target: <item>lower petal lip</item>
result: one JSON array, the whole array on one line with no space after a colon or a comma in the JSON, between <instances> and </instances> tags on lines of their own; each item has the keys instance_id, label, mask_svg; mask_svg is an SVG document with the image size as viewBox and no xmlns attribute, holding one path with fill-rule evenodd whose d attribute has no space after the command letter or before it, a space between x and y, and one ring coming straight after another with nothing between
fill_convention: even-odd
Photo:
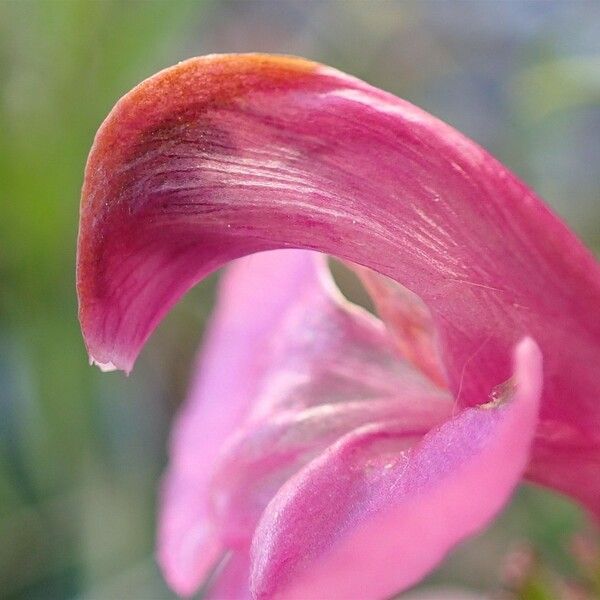
<instances>
[{"instance_id":1,"label":"lower petal lip","mask_svg":"<svg viewBox=\"0 0 600 600\"><path fill-rule=\"evenodd\" d=\"M260 254L234 262L220 281L217 308L211 320L194 385L173 429L170 451L171 461L163 487L158 558L170 584L177 590L194 590L217 558L211 548L217 543L236 549L248 547L258 518L252 500L274 492L272 478L282 476L282 482L342 433L366 421L387 418L401 419L406 432L425 431L448 416L452 406L448 395L441 392L399 359L380 321L343 298L331 279L324 256L312 252L288 250ZM216 514L209 501L216 496L235 496L237 482L241 487L238 499L241 505L226 514ZM260 495L245 487L244 477L249 477ZM256 476L242 471L253 464L258 470ZM271 465L276 458L277 465L269 471L263 458ZM208 531L207 536L197 535L197 531ZM289 457L298 454L295 464Z\"/></svg>"},{"instance_id":2,"label":"lower petal lip","mask_svg":"<svg viewBox=\"0 0 600 600\"><path fill-rule=\"evenodd\" d=\"M508 500L526 468L537 423L542 383L542 359L537 345L530 339L524 339L515 350L515 390L511 400L488 409L470 408L430 432L408 452L406 458L391 465L373 462L373 444L394 439L393 424L368 425L345 436L286 483L269 504L257 529L253 543L252 589L254 597L298 599L314 597L341 598L380 598L389 597L412 586L437 564L456 543L486 526ZM370 473L380 467L377 478Z\"/></svg>"}]
</instances>

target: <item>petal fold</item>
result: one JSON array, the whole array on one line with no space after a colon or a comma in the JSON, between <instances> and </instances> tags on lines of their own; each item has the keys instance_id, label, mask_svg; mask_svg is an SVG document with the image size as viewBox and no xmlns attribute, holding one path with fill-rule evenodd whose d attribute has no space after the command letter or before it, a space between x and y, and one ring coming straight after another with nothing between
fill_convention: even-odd
<instances>
[{"instance_id":1,"label":"petal fold","mask_svg":"<svg viewBox=\"0 0 600 600\"><path fill-rule=\"evenodd\" d=\"M482 529L504 505L519 481L526 466L537 423L542 383L541 354L532 339L526 339L516 348L514 376L492 402L465 410L409 447L391 423L366 426L345 436L286 483L268 506L255 535L252 548L252 592L257 599L284 598L372 599L389 597L413 585L438 563L455 544Z\"/></svg>"},{"instance_id":2,"label":"petal fold","mask_svg":"<svg viewBox=\"0 0 600 600\"><path fill-rule=\"evenodd\" d=\"M340 437L368 423L393 421L399 438L414 438L422 435L449 416L452 406L447 395L431 393L428 397L422 393L416 396L408 389L406 395L384 400L368 399L362 401L320 405L299 411L287 411L275 415L268 420L243 429L229 441L215 469L216 476L212 483L214 518L226 543L235 546L249 545L256 526L267 504L287 479L313 458L317 456Z\"/></svg>"},{"instance_id":3,"label":"petal fold","mask_svg":"<svg viewBox=\"0 0 600 600\"><path fill-rule=\"evenodd\" d=\"M352 268L357 274L365 286L374 302L379 315L384 321L395 341L401 354L412 364L421 371L432 381L442 388L448 387L443 363L441 359L434 322L426 305L418 296L396 282L373 271L362 267L354 266Z\"/></svg>"}]
</instances>

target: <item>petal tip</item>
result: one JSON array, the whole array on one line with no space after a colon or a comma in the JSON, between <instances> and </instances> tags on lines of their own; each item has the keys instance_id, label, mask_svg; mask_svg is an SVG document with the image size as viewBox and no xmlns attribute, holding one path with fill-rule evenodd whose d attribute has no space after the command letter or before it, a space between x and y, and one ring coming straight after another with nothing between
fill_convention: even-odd
<instances>
[{"instance_id":1,"label":"petal tip","mask_svg":"<svg viewBox=\"0 0 600 600\"><path fill-rule=\"evenodd\" d=\"M109 361L104 363L99 361L96 361L94 358L90 357L90 365L94 365L98 367L102 372L110 372L114 371L118 369L113 363Z\"/></svg>"},{"instance_id":2,"label":"petal tip","mask_svg":"<svg viewBox=\"0 0 600 600\"><path fill-rule=\"evenodd\" d=\"M99 368L103 373L109 372L120 371L124 372L127 376L130 374L133 368L133 364L129 362L125 362L117 360L100 360L96 358L90 352L89 357L89 362L90 366L95 366Z\"/></svg>"}]
</instances>

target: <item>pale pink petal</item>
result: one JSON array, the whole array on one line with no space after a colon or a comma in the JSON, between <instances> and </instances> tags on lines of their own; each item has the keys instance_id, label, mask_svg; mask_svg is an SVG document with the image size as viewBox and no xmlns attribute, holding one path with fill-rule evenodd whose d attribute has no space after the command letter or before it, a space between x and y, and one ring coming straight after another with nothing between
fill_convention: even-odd
<instances>
[{"instance_id":1,"label":"pale pink petal","mask_svg":"<svg viewBox=\"0 0 600 600\"><path fill-rule=\"evenodd\" d=\"M189 397L175 425L171 440L171 459L163 487L158 544L159 561L169 583L181 594L192 594L232 541L243 548L248 546L258 517L281 483L335 437L365 422L381 418L385 411L386 416L410 404L416 404L406 413L406 424L424 429L446 417L452 402L409 367L400 363L382 324L371 315L345 301L333 283L322 254L299 250L285 250L259 254L235 261L221 281L217 308L199 362L198 374ZM258 465L262 480L254 469L254 492L262 498L260 512L251 493L235 488L251 474L220 455L226 452L226 442L243 424L247 433L234 436L233 440L246 438L245 450L252 443L257 453L268 451L278 432L282 452L276 469L274 452L270 468ZM321 420L320 430L289 428L310 415L310 406L314 414L338 415L327 424ZM222 491L218 482L212 485L223 506L217 520L209 512L209 490L213 479L226 480ZM345 412L339 407L376 397L380 402ZM312 439L315 448L301 447L302 431ZM240 492L245 502L233 503L225 498ZM286 420L292 413L299 417L295 424ZM279 419L272 420L273 411L284 411ZM283 456L286 443L289 455ZM248 531L249 514L253 521ZM329 408L317 409L325 403Z\"/></svg>"},{"instance_id":2,"label":"pale pink petal","mask_svg":"<svg viewBox=\"0 0 600 600\"><path fill-rule=\"evenodd\" d=\"M479 146L420 109L335 70L299 59L258 55L215 55L186 61L147 80L121 99L99 130L87 164L82 197L78 258L78 287L81 323L91 358L105 367L131 368L139 350L160 319L186 290L219 266L236 257L262 250L287 247L314 248L383 273L420 296L429 309L437 329L445 374L460 406L481 401L494 384L510 376L509 352L520 336L531 335L538 341L546 361L542 422L534 456L570 453L575 464L582 446L591 449L594 477L574 471L560 487L600 513L600 375L596 365L600 351L600 268L591 254L527 187ZM551 464L534 460L527 473L535 481L555 485Z\"/></svg>"},{"instance_id":3,"label":"pale pink petal","mask_svg":"<svg viewBox=\"0 0 600 600\"><path fill-rule=\"evenodd\" d=\"M266 254L241 260L231 266L221 281L218 305L208 328L203 351L198 358L199 368L188 399L176 422L171 438L170 463L163 486L158 542L159 561L169 582L178 593L189 594L194 591L219 559L224 550L208 519L207 490L214 463L225 440L246 418L261 380L260 345L271 339L290 306L306 286L318 280L318 264L314 255L299 250ZM272 288L265 287L272 281L278 282Z\"/></svg>"},{"instance_id":4,"label":"pale pink petal","mask_svg":"<svg viewBox=\"0 0 600 600\"><path fill-rule=\"evenodd\" d=\"M527 464L530 447L536 429L542 382L542 368L540 350L531 339L520 342L516 351L514 376L496 400L476 408L466 409L453 419L434 429L409 448L400 427L400 437L392 424L370 425L346 435L286 483L268 506L257 529L253 543L251 588L256 598L301 599L311 598L352 599L386 598L413 585L435 566L455 544L483 528L501 509L518 483Z\"/></svg>"},{"instance_id":5,"label":"pale pink petal","mask_svg":"<svg viewBox=\"0 0 600 600\"><path fill-rule=\"evenodd\" d=\"M269 267L274 263L282 274L286 271L288 261L302 255L313 267L294 297L290 299L276 329L254 352L261 369L249 418L254 423L269 419L274 413L304 409L325 404L347 403L372 399L397 399L400 393L408 401L445 396L446 404L449 398L398 356L392 340L381 322L362 308L348 302L337 289L326 264L324 255L307 251L288 250L261 254L249 263L246 273L259 293L268 296L281 277ZM254 265L265 263L266 270L254 271Z\"/></svg>"}]
</instances>

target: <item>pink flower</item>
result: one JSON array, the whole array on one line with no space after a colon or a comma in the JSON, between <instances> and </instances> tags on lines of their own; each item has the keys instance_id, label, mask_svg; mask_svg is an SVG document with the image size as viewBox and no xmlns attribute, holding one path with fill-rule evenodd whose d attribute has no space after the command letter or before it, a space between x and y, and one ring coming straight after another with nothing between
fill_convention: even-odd
<instances>
[{"instance_id":1,"label":"pink flower","mask_svg":"<svg viewBox=\"0 0 600 600\"><path fill-rule=\"evenodd\" d=\"M87 164L82 201L78 259L80 320L91 359L102 367L130 370L141 347L164 314L193 285L226 262L257 252L286 248L235 261L225 275L191 395L175 426L160 515L158 557L168 582L182 595L192 594L223 555L228 557L211 590L214 598L383 598L414 585L459 541L482 529L505 504L522 477L567 493L600 514L600 375L596 365L600 343L600 272L594 258L536 196L479 146L420 109L335 70L300 59L255 55L224 55L192 59L149 78L120 100L99 130ZM323 256L306 250L318 250L352 262L377 305L381 321L345 301L332 282Z\"/></svg>"}]
</instances>

